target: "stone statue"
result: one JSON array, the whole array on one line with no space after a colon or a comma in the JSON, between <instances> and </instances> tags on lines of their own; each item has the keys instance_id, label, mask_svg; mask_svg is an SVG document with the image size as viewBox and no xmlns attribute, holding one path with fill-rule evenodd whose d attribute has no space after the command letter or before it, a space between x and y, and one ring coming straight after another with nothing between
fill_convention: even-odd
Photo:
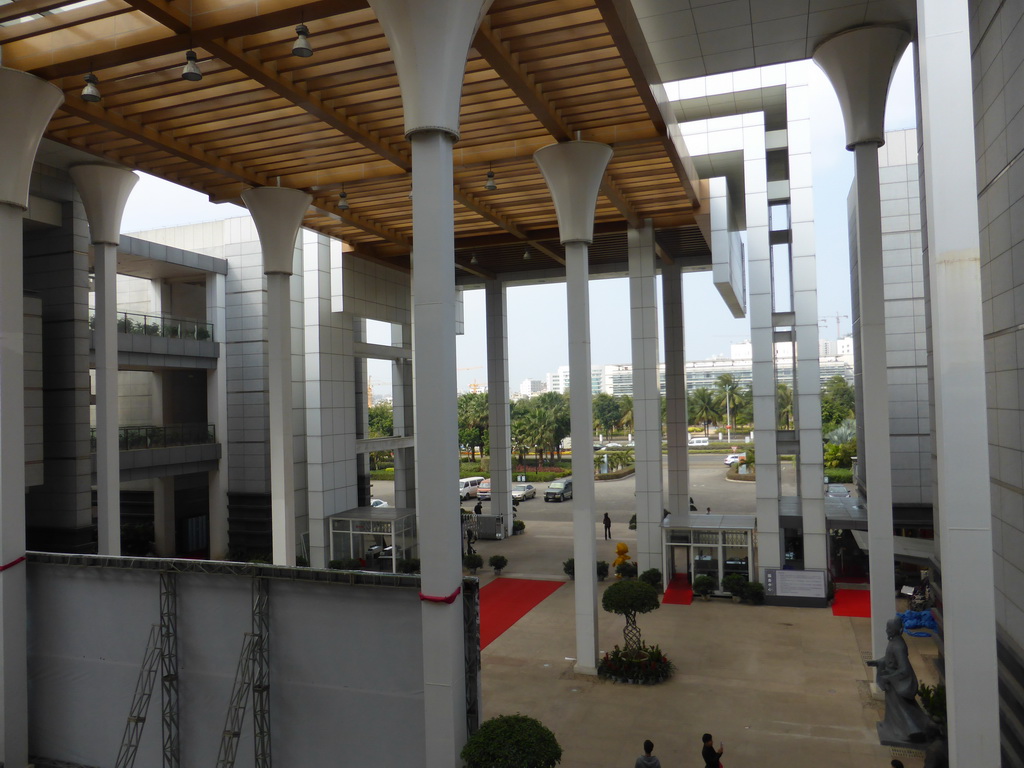
<instances>
[{"instance_id":1,"label":"stone statue","mask_svg":"<svg viewBox=\"0 0 1024 768\"><path fill-rule=\"evenodd\" d=\"M924 742L931 720L916 701L918 680L909 659L908 649L903 636L903 623L901 618L895 617L887 622L886 629L888 641L884 657L866 662L870 666L876 667L876 684L885 694L885 713L883 721L878 724L878 732L882 744L893 745Z\"/></svg>"}]
</instances>

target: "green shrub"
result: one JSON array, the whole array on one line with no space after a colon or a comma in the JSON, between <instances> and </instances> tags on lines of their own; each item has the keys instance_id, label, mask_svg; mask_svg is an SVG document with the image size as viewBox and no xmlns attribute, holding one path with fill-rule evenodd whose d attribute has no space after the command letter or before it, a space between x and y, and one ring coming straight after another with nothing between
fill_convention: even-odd
<instances>
[{"instance_id":1,"label":"green shrub","mask_svg":"<svg viewBox=\"0 0 1024 768\"><path fill-rule=\"evenodd\" d=\"M636 563L632 562L624 562L615 567L616 573L620 578L627 579L634 579L637 577L638 567Z\"/></svg>"},{"instance_id":2,"label":"green shrub","mask_svg":"<svg viewBox=\"0 0 1024 768\"><path fill-rule=\"evenodd\" d=\"M508 563L508 558L500 554L490 555L488 563L494 570L499 571L505 568Z\"/></svg>"},{"instance_id":3,"label":"green shrub","mask_svg":"<svg viewBox=\"0 0 1024 768\"><path fill-rule=\"evenodd\" d=\"M519 519L513 521L513 533L523 533L525 530L525 523Z\"/></svg>"},{"instance_id":4,"label":"green shrub","mask_svg":"<svg viewBox=\"0 0 1024 768\"><path fill-rule=\"evenodd\" d=\"M765 602L765 589L762 583L755 581L748 581L743 587L742 594L742 598L755 605L759 605Z\"/></svg>"},{"instance_id":5,"label":"green shrub","mask_svg":"<svg viewBox=\"0 0 1024 768\"><path fill-rule=\"evenodd\" d=\"M415 574L420 572L421 568L420 559L415 558L414 558L400 560L397 565L398 571L404 574Z\"/></svg>"},{"instance_id":6,"label":"green shrub","mask_svg":"<svg viewBox=\"0 0 1024 768\"><path fill-rule=\"evenodd\" d=\"M574 578L574 558L570 558L563 562L563 572L571 578Z\"/></svg>"},{"instance_id":7,"label":"green shrub","mask_svg":"<svg viewBox=\"0 0 1024 768\"><path fill-rule=\"evenodd\" d=\"M296 557L296 567L309 567L309 559L301 555Z\"/></svg>"},{"instance_id":8,"label":"green shrub","mask_svg":"<svg viewBox=\"0 0 1024 768\"><path fill-rule=\"evenodd\" d=\"M463 557L463 563L464 567L470 570L474 570L483 566L483 559L481 555L475 553L471 554L468 554Z\"/></svg>"},{"instance_id":9,"label":"green shrub","mask_svg":"<svg viewBox=\"0 0 1024 768\"><path fill-rule=\"evenodd\" d=\"M744 587L748 580L745 575L737 573L730 573L723 576L722 583L723 590L735 597L742 597Z\"/></svg>"},{"instance_id":10,"label":"green shrub","mask_svg":"<svg viewBox=\"0 0 1024 768\"><path fill-rule=\"evenodd\" d=\"M636 530L637 524L637 518L636 514L633 514L630 519L628 525L628 530Z\"/></svg>"},{"instance_id":11,"label":"green shrub","mask_svg":"<svg viewBox=\"0 0 1024 768\"><path fill-rule=\"evenodd\" d=\"M655 568L650 568L638 576L640 580L647 583L656 588L662 583L662 575L659 569Z\"/></svg>"},{"instance_id":12,"label":"green shrub","mask_svg":"<svg viewBox=\"0 0 1024 768\"><path fill-rule=\"evenodd\" d=\"M598 561L596 566L597 578L604 580L608 575L610 570L609 563L605 561Z\"/></svg>"},{"instance_id":13,"label":"green shrub","mask_svg":"<svg viewBox=\"0 0 1024 768\"><path fill-rule=\"evenodd\" d=\"M553 768L561 761L562 750L553 733L536 719L519 714L499 716L486 721L467 741L460 755L467 768Z\"/></svg>"},{"instance_id":14,"label":"green shrub","mask_svg":"<svg viewBox=\"0 0 1024 768\"><path fill-rule=\"evenodd\" d=\"M828 477L830 483L853 483L853 473L852 469L836 468L827 468L824 475Z\"/></svg>"},{"instance_id":15,"label":"green shrub","mask_svg":"<svg viewBox=\"0 0 1024 768\"><path fill-rule=\"evenodd\" d=\"M703 596L710 595L714 590L716 585L715 580L711 575L703 574L696 577L693 582L693 589L696 594Z\"/></svg>"}]
</instances>

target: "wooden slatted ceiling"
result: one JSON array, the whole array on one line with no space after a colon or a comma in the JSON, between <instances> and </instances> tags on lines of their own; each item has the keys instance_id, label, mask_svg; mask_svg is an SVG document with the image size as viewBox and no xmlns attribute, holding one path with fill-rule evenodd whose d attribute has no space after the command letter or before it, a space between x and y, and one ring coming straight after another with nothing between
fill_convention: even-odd
<instances>
[{"instance_id":1,"label":"wooden slatted ceiling","mask_svg":"<svg viewBox=\"0 0 1024 768\"><path fill-rule=\"evenodd\" d=\"M315 200L305 225L349 241L360 254L407 268L411 245L410 150L404 134L401 94L388 45L366 0L193 0L189 6L164 0L105 0L63 12L53 0L19 0L0 8L0 25L24 13L44 13L36 19L0 26L4 64L46 77L63 89L67 100L49 126L48 137L202 191L218 201L233 200L248 186L278 184L310 190ZM466 66L452 195L458 249L484 248L497 255L479 254L476 274L489 274L487 258L506 269L524 269L521 249L529 244L538 261L561 262L553 205L531 154L543 145L576 137L609 143L615 148L594 217L598 232L613 232L651 217L657 227L693 227L693 205L685 191L692 182L673 155L622 16L632 12L625 0L496 0L476 37ZM313 57L293 57L294 26L301 21L310 26ZM92 105L79 99L83 75L92 70L100 80L103 102ZM180 79L185 50L196 50L204 79L194 83ZM493 169L498 190L483 190L487 169ZM344 187L351 209L339 211L337 193ZM461 253L456 261L468 269L468 257ZM691 243L692 238L677 237L666 242Z\"/></svg>"}]
</instances>

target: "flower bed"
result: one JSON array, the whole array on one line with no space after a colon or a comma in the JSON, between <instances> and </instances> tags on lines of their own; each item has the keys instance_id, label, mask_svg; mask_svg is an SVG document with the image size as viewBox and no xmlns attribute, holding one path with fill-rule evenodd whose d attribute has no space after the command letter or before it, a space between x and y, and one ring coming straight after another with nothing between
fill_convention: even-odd
<instances>
[{"instance_id":1,"label":"flower bed","mask_svg":"<svg viewBox=\"0 0 1024 768\"><path fill-rule=\"evenodd\" d=\"M658 645L650 646L643 644L637 658L630 658L617 644L611 653L605 653L598 665L598 675L604 678L626 683L646 685L658 684L667 680L673 675L674 665L660 649Z\"/></svg>"}]
</instances>

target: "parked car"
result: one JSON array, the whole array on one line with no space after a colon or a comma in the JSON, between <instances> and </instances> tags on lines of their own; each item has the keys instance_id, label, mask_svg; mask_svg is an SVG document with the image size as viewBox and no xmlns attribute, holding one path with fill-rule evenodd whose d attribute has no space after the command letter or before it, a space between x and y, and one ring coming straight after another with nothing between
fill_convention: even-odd
<instances>
[{"instance_id":1,"label":"parked car","mask_svg":"<svg viewBox=\"0 0 1024 768\"><path fill-rule=\"evenodd\" d=\"M572 498L572 478L563 478L552 481L545 492L544 497L544 502L555 501L564 501Z\"/></svg>"},{"instance_id":2,"label":"parked car","mask_svg":"<svg viewBox=\"0 0 1024 768\"><path fill-rule=\"evenodd\" d=\"M605 448L607 449L611 449L611 450L623 448L623 445L617 442L606 443Z\"/></svg>"},{"instance_id":3,"label":"parked car","mask_svg":"<svg viewBox=\"0 0 1024 768\"><path fill-rule=\"evenodd\" d=\"M536 488L531 484L516 484L512 490L512 499L519 501L526 501L524 500L535 498L536 494Z\"/></svg>"},{"instance_id":4,"label":"parked car","mask_svg":"<svg viewBox=\"0 0 1024 768\"><path fill-rule=\"evenodd\" d=\"M725 466L731 466L741 462L741 460L745 460L745 453L738 454L731 454L725 457L724 462Z\"/></svg>"},{"instance_id":5,"label":"parked car","mask_svg":"<svg viewBox=\"0 0 1024 768\"><path fill-rule=\"evenodd\" d=\"M688 443L689 446L701 446L705 447L709 445L709 439L706 437L690 437Z\"/></svg>"},{"instance_id":6,"label":"parked car","mask_svg":"<svg viewBox=\"0 0 1024 768\"><path fill-rule=\"evenodd\" d=\"M477 486L477 500L491 500L491 479L485 479Z\"/></svg>"},{"instance_id":7,"label":"parked car","mask_svg":"<svg viewBox=\"0 0 1024 768\"><path fill-rule=\"evenodd\" d=\"M849 498L851 495L850 490L843 485L839 484L829 484L826 489L826 496L832 498Z\"/></svg>"},{"instance_id":8,"label":"parked car","mask_svg":"<svg viewBox=\"0 0 1024 768\"><path fill-rule=\"evenodd\" d=\"M381 499L371 499L371 507L375 508L388 507L389 505L387 502Z\"/></svg>"},{"instance_id":9,"label":"parked car","mask_svg":"<svg viewBox=\"0 0 1024 768\"><path fill-rule=\"evenodd\" d=\"M478 492L479 484L486 479L482 477L468 477L459 480L459 484L460 502L476 496Z\"/></svg>"}]
</instances>

